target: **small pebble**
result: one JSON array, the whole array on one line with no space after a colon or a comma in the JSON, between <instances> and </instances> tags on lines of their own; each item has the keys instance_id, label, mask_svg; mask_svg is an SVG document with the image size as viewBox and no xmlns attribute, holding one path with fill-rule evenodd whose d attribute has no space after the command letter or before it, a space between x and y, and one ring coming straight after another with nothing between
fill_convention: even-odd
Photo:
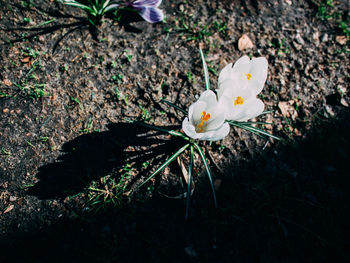
<instances>
[{"instance_id":1,"label":"small pebble","mask_svg":"<svg viewBox=\"0 0 350 263\"><path fill-rule=\"evenodd\" d=\"M295 38L298 44L303 45L305 44L305 42L299 33L295 36Z\"/></svg>"},{"instance_id":2,"label":"small pebble","mask_svg":"<svg viewBox=\"0 0 350 263\"><path fill-rule=\"evenodd\" d=\"M328 34L324 34L321 39L322 42L327 42L328 40Z\"/></svg>"}]
</instances>

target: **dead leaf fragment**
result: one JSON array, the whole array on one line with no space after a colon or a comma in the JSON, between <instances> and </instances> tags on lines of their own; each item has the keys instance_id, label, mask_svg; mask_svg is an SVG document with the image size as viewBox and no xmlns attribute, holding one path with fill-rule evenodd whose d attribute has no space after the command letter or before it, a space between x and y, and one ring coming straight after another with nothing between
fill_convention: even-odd
<instances>
[{"instance_id":1,"label":"dead leaf fragment","mask_svg":"<svg viewBox=\"0 0 350 263\"><path fill-rule=\"evenodd\" d=\"M22 63L29 63L30 61L30 57L28 56L29 57L25 57L22 59L21 60Z\"/></svg>"},{"instance_id":2,"label":"dead leaf fragment","mask_svg":"<svg viewBox=\"0 0 350 263\"><path fill-rule=\"evenodd\" d=\"M10 80L6 79L4 79L3 82L3 84L7 86L11 86L12 84L12 82Z\"/></svg>"},{"instance_id":3,"label":"dead leaf fragment","mask_svg":"<svg viewBox=\"0 0 350 263\"><path fill-rule=\"evenodd\" d=\"M177 157L177 161L180 167L184 178L187 184L189 183L189 176L187 170L185 166L179 157Z\"/></svg>"},{"instance_id":4,"label":"dead leaf fragment","mask_svg":"<svg viewBox=\"0 0 350 263\"><path fill-rule=\"evenodd\" d=\"M12 205L8 206L4 212L2 213L5 214L11 211L14 207L13 203Z\"/></svg>"},{"instance_id":5,"label":"dead leaf fragment","mask_svg":"<svg viewBox=\"0 0 350 263\"><path fill-rule=\"evenodd\" d=\"M265 121L266 123L270 123L271 124L266 124L265 127L267 130L272 130L273 128L272 123L273 125L273 119L272 114L266 114L266 118Z\"/></svg>"},{"instance_id":6,"label":"dead leaf fragment","mask_svg":"<svg viewBox=\"0 0 350 263\"><path fill-rule=\"evenodd\" d=\"M300 137L301 136L302 136L301 132L296 128L294 128L294 131L295 135Z\"/></svg>"},{"instance_id":7,"label":"dead leaf fragment","mask_svg":"<svg viewBox=\"0 0 350 263\"><path fill-rule=\"evenodd\" d=\"M341 45L345 45L346 44L348 40L346 36L336 36L336 42Z\"/></svg>"},{"instance_id":8,"label":"dead leaf fragment","mask_svg":"<svg viewBox=\"0 0 350 263\"><path fill-rule=\"evenodd\" d=\"M298 116L297 112L294 107L293 104L294 104L294 100L289 100L291 101L280 102L278 103L278 107L280 110L283 116L288 118L292 118L294 121L297 116Z\"/></svg>"},{"instance_id":9,"label":"dead leaf fragment","mask_svg":"<svg viewBox=\"0 0 350 263\"><path fill-rule=\"evenodd\" d=\"M245 34L243 34L238 41L238 48L240 51L244 51L242 50L253 48L253 44L250 38Z\"/></svg>"},{"instance_id":10,"label":"dead leaf fragment","mask_svg":"<svg viewBox=\"0 0 350 263\"><path fill-rule=\"evenodd\" d=\"M343 96L340 101L341 105L346 106L344 107L349 107L349 105L345 99L344 98Z\"/></svg>"},{"instance_id":11,"label":"dead leaf fragment","mask_svg":"<svg viewBox=\"0 0 350 263\"><path fill-rule=\"evenodd\" d=\"M23 63L28 67L30 67L32 62L31 59L31 57L23 57L25 58L21 59L22 64Z\"/></svg>"}]
</instances>

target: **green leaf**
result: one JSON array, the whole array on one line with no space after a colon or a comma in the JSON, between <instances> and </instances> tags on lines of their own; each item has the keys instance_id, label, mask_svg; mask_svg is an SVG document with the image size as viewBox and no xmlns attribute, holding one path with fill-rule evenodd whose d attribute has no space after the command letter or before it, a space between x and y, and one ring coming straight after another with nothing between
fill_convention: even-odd
<instances>
[{"instance_id":1,"label":"green leaf","mask_svg":"<svg viewBox=\"0 0 350 263\"><path fill-rule=\"evenodd\" d=\"M99 14L99 11L95 5L92 6L94 12L96 15Z\"/></svg>"},{"instance_id":2,"label":"green leaf","mask_svg":"<svg viewBox=\"0 0 350 263\"><path fill-rule=\"evenodd\" d=\"M270 110L268 111L264 111L258 116L262 115L276 112L274 110Z\"/></svg>"},{"instance_id":3,"label":"green leaf","mask_svg":"<svg viewBox=\"0 0 350 263\"><path fill-rule=\"evenodd\" d=\"M144 185L146 183L152 178L160 172L174 160L175 160L177 156L179 156L182 152L186 150L186 148L191 144L187 144L182 147L175 153L165 162L159 167L143 182L138 186L135 188L138 189Z\"/></svg>"},{"instance_id":4,"label":"green leaf","mask_svg":"<svg viewBox=\"0 0 350 263\"><path fill-rule=\"evenodd\" d=\"M210 90L210 83L208 69L204 56L204 55L201 48L199 48L202 61L204 71L205 79L206 90Z\"/></svg>"},{"instance_id":5,"label":"green leaf","mask_svg":"<svg viewBox=\"0 0 350 263\"><path fill-rule=\"evenodd\" d=\"M108 6L104 9L104 13L108 12L114 9L116 9L121 5L119 4L112 4Z\"/></svg>"},{"instance_id":6,"label":"green leaf","mask_svg":"<svg viewBox=\"0 0 350 263\"><path fill-rule=\"evenodd\" d=\"M191 139L180 132L179 132L172 130L168 132L170 134L176 136L182 137L184 139L190 141L188 140L192 140Z\"/></svg>"},{"instance_id":7,"label":"green leaf","mask_svg":"<svg viewBox=\"0 0 350 263\"><path fill-rule=\"evenodd\" d=\"M91 9L91 8L87 6L82 4L75 1L65 1L64 4L69 5L80 8L92 14L95 12Z\"/></svg>"},{"instance_id":8,"label":"green leaf","mask_svg":"<svg viewBox=\"0 0 350 263\"><path fill-rule=\"evenodd\" d=\"M263 125L269 125L273 123L263 122L240 122L232 121L243 125L250 125L254 124Z\"/></svg>"},{"instance_id":9,"label":"green leaf","mask_svg":"<svg viewBox=\"0 0 350 263\"><path fill-rule=\"evenodd\" d=\"M186 206L186 210L185 219L187 220L189 215L190 203L191 190L192 184L192 174L193 166L194 152L193 145L191 145L190 151L191 149L190 156L190 161L188 173L188 180L187 195Z\"/></svg>"},{"instance_id":10,"label":"green leaf","mask_svg":"<svg viewBox=\"0 0 350 263\"><path fill-rule=\"evenodd\" d=\"M152 125L140 122L130 121L132 123L149 128L155 130L170 134L171 135L177 136L181 137L186 140L190 140L190 138L189 138L180 132L179 132L172 130L168 130L164 128L162 128Z\"/></svg>"},{"instance_id":11,"label":"green leaf","mask_svg":"<svg viewBox=\"0 0 350 263\"><path fill-rule=\"evenodd\" d=\"M180 111L186 114L187 116L188 112L187 111L170 102L164 99L161 99L161 102L163 102L169 105L170 106L171 106Z\"/></svg>"},{"instance_id":12,"label":"green leaf","mask_svg":"<svg viewBox=\"0 0 350 263\"><path fill-rule=\"evenodd\" d=\"M103 10L104 9L107 7L110 1L111 0L106 0L103 4L101 9Z\"/></svg>"},{"instance_id":13,"label":"green leaf","mask_svg":"<svg viewBox=\"0 0 350 263\"><path fill-rule=\"evenodd\" d=\"M56 19L52 19L47 21L46 21L34 26L30 27L30 28L39 27L49 24L56 21Z\"/></svg>"},{"instance_id":14,"label":"green leaf","mask_svg":"<svg viewBox=\"0 0 350 263\"><path fill-rule=\"evenodd\" d=\"M246 130L251 132L259 136L263 136L261 135L267 136L273 138L277 140L281 140L280 138L273 135L259 128L254 127L249 124L240 123L240 122L231 121L227 121L229 124Z\"/></svg>"},{"instance_id":15,"label":"green leaf","mask_svg":"<svg viewBox=\"0 0 350 263\"><path fill-rule=\"evenodd\" d=\"M197 149L205 167L209 180L211 186L214 202L215 207L217 207L217 203L215 191L215 187L214 186L212 177L209 165L207 161L204 153L200 146L196 143L193 143L193 144L196 148Z\"/></svg>"}]
</instances>

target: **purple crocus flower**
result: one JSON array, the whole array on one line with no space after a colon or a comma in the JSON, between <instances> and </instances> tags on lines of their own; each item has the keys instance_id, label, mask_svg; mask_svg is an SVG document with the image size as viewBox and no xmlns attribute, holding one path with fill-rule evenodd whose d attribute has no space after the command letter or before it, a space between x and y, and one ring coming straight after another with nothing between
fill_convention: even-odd
<instances>
[{"instance_id":1,"label":"purple crocus flower","mask_svg":"<svg viewBox=\"0 0 350 263\"><path fill-rule=\"evenodd\" d=\"M152 23L156 23L162 21L164 16L162 10L157 7L161 4L162 0L137 0L135 1L126 3L125 6L133 9L137 11L142 18L148 22Z\"/></svg>"}]
</instances>

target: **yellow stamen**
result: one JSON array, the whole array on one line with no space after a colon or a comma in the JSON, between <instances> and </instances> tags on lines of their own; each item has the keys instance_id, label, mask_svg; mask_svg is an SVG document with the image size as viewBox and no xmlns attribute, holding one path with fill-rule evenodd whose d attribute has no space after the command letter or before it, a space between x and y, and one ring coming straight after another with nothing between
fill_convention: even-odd
<instances>
[{"instance_id":1,"label":"yellow stamen","mask_svg":"<svg viewBox=\"0 0 350 263\"><path fill-rule=\"evenodd\" d=\"M250 73L247 73L245 74L248 80L250 80L252 76Z\"/></svg>"},{"instance_id":2,"label":"yellow stamen","mask_svg":"<svg viewBox=\"0 0 350 263\"><path fill-rule=\"evenodd\" d=\"M240 105L244 103L244 99L242 97L238 96L234 102L234 106L239 105L240 103Z\"/></svg>"},{"instance_id":3,"label":"yellow stamen","mask_svg":"<svg viewBox=\"0 0 350 263\"><path fill-rule=\"evenodd\" d=\"M203 126L205 122L209 120L211 116L210 117L210 113L206 113L204 110L202 113L202 118L201 122L197 125L197 129L199 129L199 132L203 132Z\"/></svg>"}]
</instances>

